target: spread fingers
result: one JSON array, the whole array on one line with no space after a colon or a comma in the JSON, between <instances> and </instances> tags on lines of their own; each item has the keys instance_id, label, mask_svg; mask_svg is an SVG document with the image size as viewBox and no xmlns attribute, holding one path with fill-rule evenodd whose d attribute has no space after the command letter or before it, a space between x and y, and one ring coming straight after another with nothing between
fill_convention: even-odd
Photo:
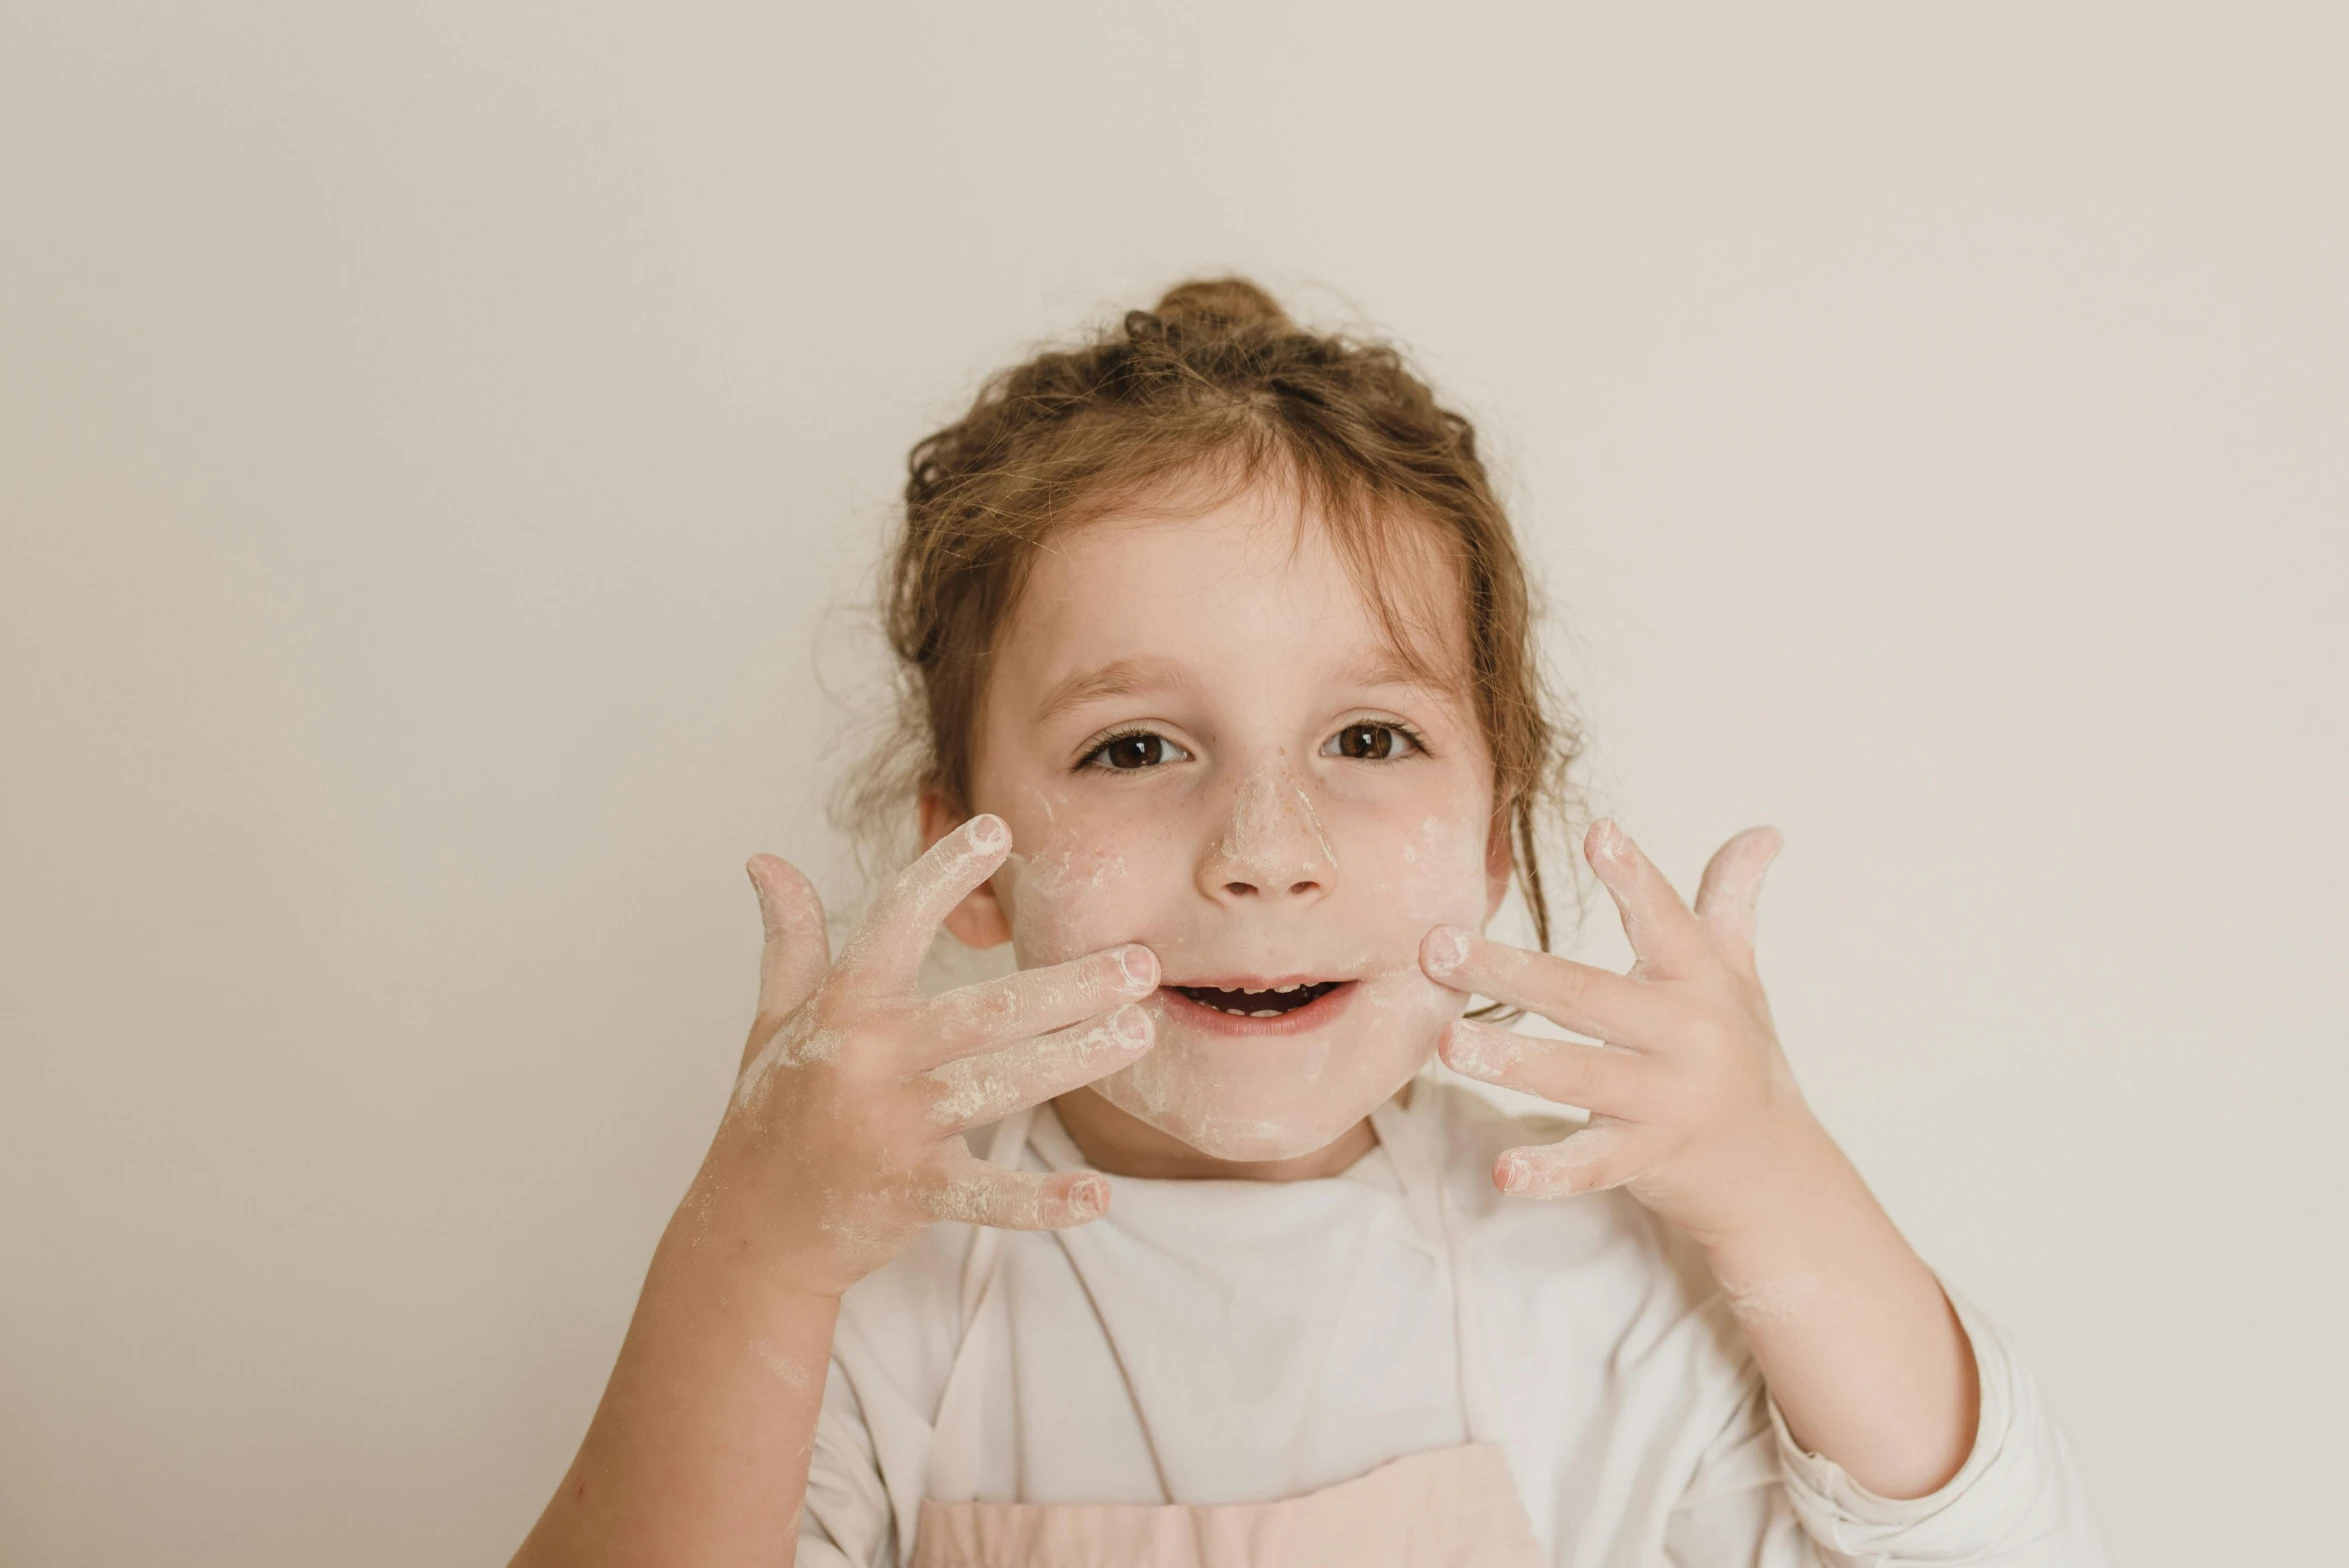
<instances>
[{"instance_id":1,"label":"spread fingers","mask_svg":"<svg viewBox=\"0 0 2349 1568\"><path fill-rule=\"evenodd\" d=\"M1159 982L1159 965L1150 950L1135 943L1056 965L1028 970L947 991L929 1002L924 1015L924 1065L1062 1029L1151 994Z\"/></svg>"},{"instance_id":2,"label":"spread fingers","mask_svg":"<svg viewBox=\"0 0 2349 1568\"><path fill-rule=\"evenodd\" d=\"M1626 976L1552 955L1497 943L1458 927L1437 927L1423 939L1420 951L1422 969L1440 984L1539 1015L1568 1030L1618 1044L1639 1045L1668 1033L1672 1018L1669 1005L1649 987Z\"/></svg>"},{"instance_id":3,"label":"spread fingers","mask_svg":"<svg viewBox=\"0 0 2349 1568\"><path fill-rule=\"evenodd\" d=\"M1585 838L1585 857L1617 906L1626 934L1642 968L1659 974L1680 975L1702 972L1714 958L1704 927L1663 874L1613 820L1603 820L1594 825Z\"/></svg>"},{"instance_id":4,"label":"spread fingers","mask_svg":"<svg viewBox=\"0 0 2349 1568\"><path fill-rule=\"evenodd\" d=\"M981 813L944 836L894 880L875 903L842 954L841 968L856 970L884 989L911 989L940 922L966 897L984 883L1002 863L1011 848L1011 833L1000 817Z\"/></svg>"},{"instance_id":5,"label":"spread fingers","mask_svg":"<svg viewBox=\"0 0 2349 1568\"><path fill-rule=\"evenodd\" d=\"M1745 830L1725 843L1709 862L1703 874L1695 905L1696 913L1723 943L1733 960L1750 973L1753 967L1756 909L1763 879L1784 841L1776 829L1765 826Z\"/></svg>"},{"instance_id":6,"label":"spread fingers","mask_svg":"<svg viewBox=\"0 0 2349 1568\"><path fill-rule=\"evenodd\" d=\"M1008 1170L982 1161L955 1141L941 1158L933 1184L924 1195L924 1206L934 1219L1020 1230L1059 1229L1085 1223L1107 1211L1110 1193L1107 1179L1092 1170L1044 1174Z\"/></svg>"},{"instance_id":7,"label":"spread fingers","mask_svg":"<svg viewBox=\"0 0 2349 1568\"><path fill-rule=\"evenodd\" d=\"M1506 1193L1529 1198L1559 1198L1618 1186L1636 1176L1646 1167L1635 1130L1608 1118L1594 1117L1589 1125L1555 1144L1515 1148L1504 1152L1495 1162L1494 1184Z\"/></svg>"},{"instance_id":8,"label":"spread fingers","mask_svg":"<svg viewBox=\"0 0 2349 1568\"><path fill-rule=\"evenodd\" d=\"M1657 1063L1636 1053L1577 1042L1535 1037L1461 1018L1448 1025L1438 1039L1438 1050L1445 1064L1471 1078L1531 1093L1551 1101L1613 1116L1636 1119L1651 1106Z\"/></svg>"},{"instance_id":9,"label":"spread fingers","mask_svg":"<svg viewBox=\"0 0 2349 1568\"><path fill-rule=\"evenodd\" d=\"M925 1075L939 1090L929 1114L933 1125L942 1130L955 1131L992 1122L1024 1106L1035 1104L1089 1083L1138 1059L1153 1043L1153 1027L1146 1010L1130 1003L1093 1022L1014 1045L949 1061Z\"/></svg>"},{"instance_id":10,"label":"spread fingers","mask_svg":"<svg viewBox=\"0 0 2349 1568\"><path fill-rule=\"evenodd\" d=\"M753 855L745 866L757 899L764 934L755 1039L771 1031L815 990L830 966L830 955L821 902L807 878L793 866L773 855Z\"/></svg>"}]
</instances>

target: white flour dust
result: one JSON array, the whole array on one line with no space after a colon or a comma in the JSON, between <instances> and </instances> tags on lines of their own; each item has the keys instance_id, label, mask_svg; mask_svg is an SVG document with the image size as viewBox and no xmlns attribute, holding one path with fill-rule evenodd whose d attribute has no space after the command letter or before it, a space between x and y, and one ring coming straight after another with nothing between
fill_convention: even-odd
<instances>
[{"instance_id":1,"label":"white flour dust","mask_svg":"<svg viewBox=\"0 0 2349 1568\"><path fill-rule=\"evenodd\" d=\"M1818 1281L1812 1275L1802 1274L1747 1284L1723 1283L1724 1294L1733 1314L1741 1323L1763 1325L1787 1322L1801 1315L1818 1295Z\"/></svg>"},{"instance_id":2,"label":"white flour dust","mask_svg":"<svg viewBox=\"0 0 2349 1568\"><path fill-rule=\"evenodd\" d=\"M804 1393L810 1389L812 1380L808 1371L794 1364L775 1346L764 1337L754 1337L749 1344L753 1355L766 1370L794 1391Z\"/></svg>"}]
</instances>

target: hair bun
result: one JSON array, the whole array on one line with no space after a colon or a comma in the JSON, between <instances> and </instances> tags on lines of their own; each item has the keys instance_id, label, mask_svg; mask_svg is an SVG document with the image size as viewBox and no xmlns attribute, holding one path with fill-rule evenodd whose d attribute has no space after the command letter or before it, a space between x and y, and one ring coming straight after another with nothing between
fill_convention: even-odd
<instances>
[{"instance_id":1,"label":"hair bun","mask_svg":"<svg viewBox=\"0 0 2349 1568\"><path fill-rule=\"evenodd\" d=\"M1149 312L1165 325L1212 332L1266 326L1281 332L1295 331L1295 324L1268 291L1240 276L1186 281L1170 289Z\"/></svg>"}]
</instances>

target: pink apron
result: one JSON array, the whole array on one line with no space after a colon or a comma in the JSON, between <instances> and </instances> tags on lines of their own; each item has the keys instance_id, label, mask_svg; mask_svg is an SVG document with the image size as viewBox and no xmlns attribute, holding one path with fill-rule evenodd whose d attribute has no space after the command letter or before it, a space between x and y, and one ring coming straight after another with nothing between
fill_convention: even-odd
<instances>
[{"instance_id":1,"label":"pink apron","mask_svg":"<svg viewBox=\"0 0 2349 1568\"><path fill-rule=\"evenodd\" d=\"M976 1489L981 1357L969 1353L990 1317L980 1312L997 1274L1000 1232L978 1230L961 1279L962 1321L971 1326L949 1372L934 1429L928 1484L915 1535L912 1568L1306 1568L1541 1568L1544 1560L1494 1432L1492 1385L1471 1285L1444 1194L1439 1159L1426 1145L1426 1132L1389 1105L1373 1113L1373 1123L1415 1215L1435 1232L1451 1280L1467 1444L1400 1457L1353 1479L1296 1497L1252 1504L1053 1505L970 1501ZM1026 1144L1031 1113L1021 1112L997 1126L986 1156L997 1164L1016 1165Z\"/></svg>"}]
</instances>

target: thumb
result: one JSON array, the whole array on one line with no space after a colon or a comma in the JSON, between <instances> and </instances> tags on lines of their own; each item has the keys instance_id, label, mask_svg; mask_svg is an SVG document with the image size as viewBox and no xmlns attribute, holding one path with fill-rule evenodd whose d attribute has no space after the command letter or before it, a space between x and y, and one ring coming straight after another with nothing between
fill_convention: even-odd
<instances>
[{"instance_id":1,"label":"thumb","mask_svg":"<svg viewBox=\"0 0 2349 1568\"><path fill-rule=\"evenodd\" d=\"M1703 872L1694 910L1736 962L1750 970L1753 966L1756 911L1762 881L1784 842L1781 834L1774 827L1758 826L1735 835L1716 852Z\"/></svg>"},{"instance_id":2,"label":"thumb","mask_svg":"<svg viewBox=\"0 0 2349 1568\"><path fill-rule=\"evenodd\" d=\"M764 934L754 1041L764 1037L811 995L830 968L829 944L821 901L805 875L779 857L764 854L753 856L745 866L757 897Z\"/></svg>"}]
</instances>

